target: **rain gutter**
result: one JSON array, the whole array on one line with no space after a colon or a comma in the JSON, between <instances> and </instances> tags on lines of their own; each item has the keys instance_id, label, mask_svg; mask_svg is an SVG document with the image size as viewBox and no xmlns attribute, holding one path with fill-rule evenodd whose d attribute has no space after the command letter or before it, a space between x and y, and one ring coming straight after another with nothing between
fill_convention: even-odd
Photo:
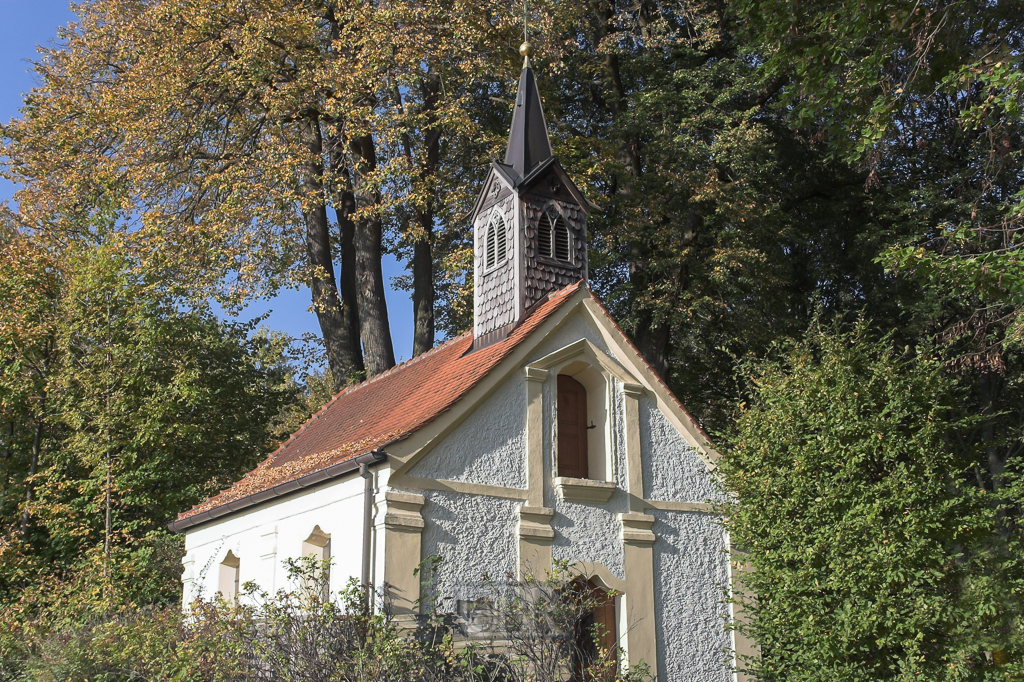
<instances>
[{"instance_id":1,"label":"rain gutter","mask_svg":"<svg viewBox=\"0 0 1024 682\"><path fill-rule=\"evenodd\" d=\"M204 524L233 513L258 505L347 474L360 471L361 467L383 462L388 457L382 447L318 471L272 487L266 490L255 493L185 518L176 520L166 525L169 530L176 533Z\"/></svg>"}]
</instances>

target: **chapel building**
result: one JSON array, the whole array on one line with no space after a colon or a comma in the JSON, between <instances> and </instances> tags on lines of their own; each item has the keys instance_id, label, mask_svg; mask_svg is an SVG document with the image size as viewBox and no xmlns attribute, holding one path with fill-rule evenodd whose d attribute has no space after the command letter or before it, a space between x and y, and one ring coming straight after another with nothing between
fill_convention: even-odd
<instances>
[{"instance_id":1,"label":"chapel building","mask_svg":"<svg viewBox=\"0 0 1024 682\"><path fill-rule=\"evenodd\" d=\"M426 556L443 557L431 587L440 606L453 614L466 614L480 595L482 575L541 575L556 561L567 562L593 585L617 595L596 615L625 652L625 664L645 661L659 682L743 680L730 666L730 653L743 646L726 627L732 615L725 595L731 580L728 538L712 508L722 497L715 475L716 453L698 425L645 360L587 286L587 201L553 155L534 73L527 59L521 74L505 159L493 164L471 216L474 250L474 329L367 381L341 391L259 466L234 485L179 516L170 528L186 535L183 603L218 593L230 600L248 580L271 592L285 586L284 560L309 555L331 560L330 587L335 593L353 577L387 593L396 616L415 617L423 588L415 571Z\"/></svg>"}]
</instances>

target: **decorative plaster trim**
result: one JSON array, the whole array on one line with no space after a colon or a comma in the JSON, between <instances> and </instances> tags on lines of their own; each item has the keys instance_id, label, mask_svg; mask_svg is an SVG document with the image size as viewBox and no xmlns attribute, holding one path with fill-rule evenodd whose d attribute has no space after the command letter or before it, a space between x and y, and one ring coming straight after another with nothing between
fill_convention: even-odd
<instances>
[{"instance_id":1,"label":"decorative plaster trim","mask_svg":"<svg viewBox=\"0 0 1024 682\"><path fill-rule=\"evenodd\" d=\"M479 495L517 500L526 500L528 496L528 490L468 482L452 481L418 477L405 474L394 474L389 481L390 485L398 487Z\"/></svg>"},{"instance_id":2,"label":"decorative plaster trim","mask_svg":"<svg viewBox=\"0 0 1024 682\"><path fill-rule=\"evenodd\" d=\"M628 382L623 382L623 390L626 396L637 399L643 395L644 387L640 384Z\"/></svg>"},{"instance_id":3,"label":"decorative plaster trim","mask_svg":"<svg viewBox=\"0 0 1024 682\"><path fill-rule=\"evenodd\" d=\"M621 579L616 576L603 564L599 562L589 562L575 561L569 567L570 570L580 576L589 579L596 578L603 588L614 590L620 594L625 594L629 588L629 584L628 575L626 580ZM621 638L623 633L619 633Z\"/></svg>"},{"instance_id":4,"label":"decorative plaster trim","mask_svg":"<svg viewBox=\"0 0 1024 682\"><path fill-rule=\"evenodd\" d=\"M603 481L565 477L555 477L553 483L560 499L576 502L600 504L607 503L616 489L616 483L609 481Z\"/></svg>"},{"instance_id":5,"label":"decorative plaster trim","mask_svg":"<svg viewBox=\"0 0 1024 682\"><path fill-rule=\"evenodd\" d=\"M571 343L566 346L530 363L526 370L549 370L581 355L585 356L594 365L623 382L632 382L636 379L626 372L621 366L599 349L589 340L584 338Z\"/></svg>"},{"instance_id":6,"label":"decorative plaster trim","mask_svg":"<svg viewBox=\"0 0 1024 682\"><path fill-rule=\"evenodd\" d=\"M542 507L544 498L544 484L543 448L544 438L543 401L543 383L549 374L547 370L531 367L525 367L527 412L526 419L526 456L528 503L534 507Z\"/></svg>"},{"instance_id":7,"label":"decorative plaster trim","mask_svg":"<svg viewBox=\"0 0 1024 682\"><path fill-rule=\"evenodd\" d=\"M663 511L668 511L689 512L715 514L718 511L715 505L706 503L672 501L650 500L644 500L645 505L650 508Z\"/></svg>"},{"instance_id":8,"label":"decorative plaster trim","mask_svg":"<svg viewBox=\"0 0 1024 682\"><path fill-rule=\"evenodd\" d=\"M531 366L524 367L524 375L527 381L532 381L541 382L545 381L549 373L547 370L538 368Z\"/></svg>"},{"instance_id":9,"label":"decorative plaster trim","mask_svg":"<svg viewBox=\"0 0 1024 682\"><path fill-rule=\"evenodd\" d=\"M551 569L551 548L555 534L551 524L555 513L553 509L540 506L522 505L519 510L518 535L518 549L519 553L518 576L521 580L528 577L541 578Z\"/></svg>"},{"instance_id":10,"label":"decorative plaster trim","mask_svg":"<svg viewBox=\"0 0 1024 682\"><path fill-rule=\"evenodd\" d=\"M384 495L385 500L384 529L384 583L388 585L392 606L396 615L405 616L417 613L420 596L420 581L416 571L421 560L422 550L422 532L425 526L421 511L426 501L423 495L392 490L387 490Z\"/></svg>"},{"instance_id":11,"label":"decorative plaster trim","mask_svg":"<svg viewBox=\"0 0 1024 682\"><path fill-rule=\"evenodd\" d=\"M541 538L554 539L554 531L551 527L551 522L554 516L554 509L542 507L534 507L525 505L520 508L519 533L520 537Z\"/></svg>"},{"instance_id":12,"label":"decorative plaster trim","mask_svg":"<svg viewBox=\"0 0 1024 682\"><path fill-rule=\"evenodd\" d=\"M419 533L425 526L421 511L426 499L422 495L389 490L385 495L387 503L387 510L384 520L386 529L390 531Z\"/></svg>"},{"instance_id":13,"label":"decorative plaster trim","mask_svg":"<svg viewBox=\"0 0 1024 682\"><path fill-rule=\"evenodd\" d=\"M626 634L626 651L629 665L633 666L642 661L648 664L652 678L658 679L657 660L657 643L654 614L656 613L653 547L656 539L652 529L656 520L654 516L633 512L619 514L622 530L624 568L627 587L622 604L626 614L638 614L639 618L630 624Z\"/></svg>"},{"instance_id":14,"label":"decorative plaster trim","mask_svg":"<svg viewBox=\"0 0 1024 682\"><path fill-rule=\"evenodd\" d=\"M619 515L622 526L622 539L624 543L636 546L652 546L657 538L652 530L656 518L652 515L630 512Z\"/></svg>"},{"instance_id":15,"label":"decorative plaster trim","mask_svg":"<svg viewBox=\"0 0 1024 682\"><path fill-rule=\"evenodd\" d=\"M642 392L636 390L638 384L624 383L624 406L626 477L629 495L629 508L631 512L642 512L644 507L641 501L644 497L641 436L640 431L638 395Z\"/></svg>"}]
</instances>

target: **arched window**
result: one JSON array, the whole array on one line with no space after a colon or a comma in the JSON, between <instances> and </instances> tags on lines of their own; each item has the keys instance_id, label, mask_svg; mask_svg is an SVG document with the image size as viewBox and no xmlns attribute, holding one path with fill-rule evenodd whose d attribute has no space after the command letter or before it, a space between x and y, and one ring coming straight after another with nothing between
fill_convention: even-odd
<instances>
[{"instance_id":1,"label":"arched window","mask_svg":"<svg viewBox=\"0 0 1024 682\"><path fill-rule=\"evenodd\" d=\"M228 601L237 601L239 593L239 578L240 560L230 549L219 567L219 573L218 590L224 599Z\"/></svg>"},{"instance_id":2,"label":"arched window","mask_svg":"<svg viewBox=\"0 0 1024 682\"><path fill-rule=\"evenodd\" d=\"M506 231L504 221L499 213L495 212L492 216L491 220L488 225L485 238L485 268L490 269L505 262L507 258L507 242Z\"/></svg>"},{"instance_id":3,"label":"arched window","mask_svg":"<svg viewBox=\"0 0 1024 682\"><path fill-rule=\"evenodd\" d=\"M560 374L557 378L557 450L558 476L573 478L588 478L587 409L587 395L585 387L570 376Z\"/></svg>"},{"instance_id":4,"label":"arched window","mask_svg":"<svg viewBox=\"0 0 1024 682\"><path fill-rule=\"evenodd\" d=\"M324 533L318 524L302 544L302 556L314 559L320 564L313 567L314 571L312 575L305 577L303 587L307 590L316 590L317 596L326 601L330 599L330 574L331 544L330 534Z\"/></svg>"}]
</instances>

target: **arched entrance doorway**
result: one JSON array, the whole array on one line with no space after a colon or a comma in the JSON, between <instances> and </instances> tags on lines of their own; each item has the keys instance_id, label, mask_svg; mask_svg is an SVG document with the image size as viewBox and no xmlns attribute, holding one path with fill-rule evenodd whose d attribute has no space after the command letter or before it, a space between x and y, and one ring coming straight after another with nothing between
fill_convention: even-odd
<instances>
[{"instance_id":1,"label":"arched entrance doorway","mask_svg":"<svg viewBox=\"0 0 1024 682\"><path fill-rule=\"evenodd\" d=\"M614 598L592 579L586 582L578 581L574 586L582 597L583 613L579 620L574 634L573 667L573 682L600 682L615 680L617 669L617 640Z\"/></svg>"}]
</instances>

